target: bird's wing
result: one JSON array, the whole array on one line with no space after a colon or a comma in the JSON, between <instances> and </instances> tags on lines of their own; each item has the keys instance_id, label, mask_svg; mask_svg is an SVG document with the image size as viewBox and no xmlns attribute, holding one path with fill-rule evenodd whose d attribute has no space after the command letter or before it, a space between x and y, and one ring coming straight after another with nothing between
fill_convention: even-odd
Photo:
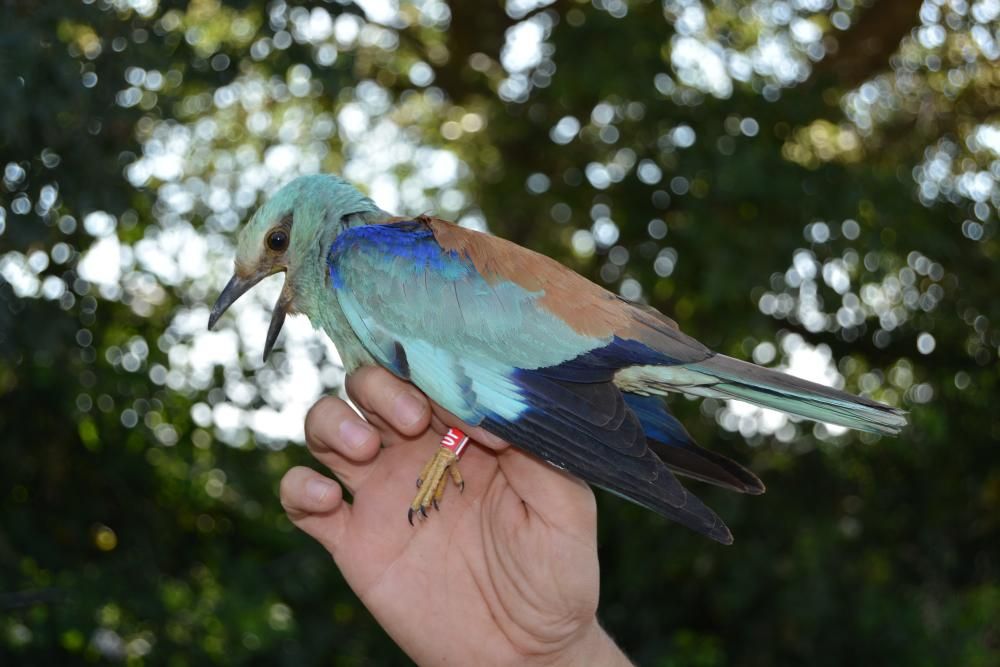
<instances>
[{"instance_id":1,"label":"bird's wing","mask_svg":"<svg viewBox=\"0 0 1000 667\"><path fill-rule=\"evenodd\" d=\"M675 473L735 491L756 495L765 492L764 484L754 473L727 457L699 446L682 425L670 412L662 398L655 396L641 396L624 391L623 396L626 403L639 419L647 438L647 443L651 450Z\"/></svg>"},{"instance_id":2,"label":"bird's wing","mask_svg":"<svg viewBox=\"0 0 1000 667\"><path fill-rule=\"evenodd\" d=\"M554 261L508 242L433 219L422 219L352 228L340 234L328 253L329 278L341 309L365 348L383 365L417 385L431 398L472 425L479 425L557 466L719 540L731 541L729 531L715 514L679 484L669 470L649 449L640 423L613 382L614 371L625 366L648 364L685 364L708 358L711 352L680 332L669 319L628 304Z\"/></svg>"}]
</instances>

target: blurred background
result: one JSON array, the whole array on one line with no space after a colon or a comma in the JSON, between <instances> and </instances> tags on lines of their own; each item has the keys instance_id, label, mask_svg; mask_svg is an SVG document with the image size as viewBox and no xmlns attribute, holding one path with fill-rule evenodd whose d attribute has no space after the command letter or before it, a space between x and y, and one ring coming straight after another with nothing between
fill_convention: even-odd
<instances>
[{"instance_id":1,"label":"blurred background","mask_svg":"<svg viewBox=\"0 0 1000 667\"><path fill-rule=\"evenodd\" d=\"M676 399L672 406L700 442L750 465L769 485L765 497L742 497L691 484L730 524L738 541L726 549L614 497L600 495L601 620L629 654L642 665L1000 665L1000 439L1000 264L1000 0L673 0L341 1L3 0L0 9L0 660L4 665L73 663L335 665L406 664L406 659L360 606L322 549L291 528L277 501L278 479L291 465L311 462L301 445L303 413L320 394L339 391L343 377L334 348L299 317L288 324L272 362L260 362L266 324L280 277L238 303L216 333L205 331L208 307L231 272L234 232L266 195L300 173L342 173L390 211L439 215L546 252L629 299L653 303L710 346L910 410L912 426L896 439L859 435L732 403Z\"/></svg>"}]
</instances>

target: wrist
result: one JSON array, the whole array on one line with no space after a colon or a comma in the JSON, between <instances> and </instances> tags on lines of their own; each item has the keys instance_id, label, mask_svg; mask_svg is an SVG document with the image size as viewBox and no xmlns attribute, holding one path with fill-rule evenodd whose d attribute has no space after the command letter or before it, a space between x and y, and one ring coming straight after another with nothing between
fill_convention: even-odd
<instances>
[{"instance_id":1,"label":"wrist","mask_svg":"<svg viewBox=\"0 0 1000 667\"><path fill-rule=\"evenodd\" d=\"M549 664L555 667L587 665L598 665L604 667L633 667L633 664L607 633L594 617L593 622L584 630L578 639L568 645L554 657Z\"/></svg>"}]
</instances>

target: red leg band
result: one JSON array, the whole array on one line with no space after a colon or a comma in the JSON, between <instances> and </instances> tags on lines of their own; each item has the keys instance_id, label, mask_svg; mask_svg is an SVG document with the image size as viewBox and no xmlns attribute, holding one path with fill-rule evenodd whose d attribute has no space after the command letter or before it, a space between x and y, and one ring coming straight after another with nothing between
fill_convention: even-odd
<instances>
[{"instance_id":1,"label":"red leg band","mask_svg":"<svg viewBox=\"0 0 1000 667\"><path fill-rule=\"evenodd\" d=\"M462 454L469 441L469 437L464 434L461 430L454 428L450 428L441 439L441 447L455 454L458 459Z\"/></svg>"}]
</instances>

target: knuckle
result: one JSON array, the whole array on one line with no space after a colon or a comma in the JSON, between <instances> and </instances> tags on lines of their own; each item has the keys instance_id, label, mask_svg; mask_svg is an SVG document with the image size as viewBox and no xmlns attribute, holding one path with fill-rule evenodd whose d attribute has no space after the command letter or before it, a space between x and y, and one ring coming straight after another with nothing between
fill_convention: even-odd
<instances>
[{"instance_id":1,"label":"knuckle","mask_svg":"<svg viewBox=\"0 0 1000 667\"><path fill-rule=\"evenodd\" d=\"M362 367L347 376L345 382L345 389L348 396L357 404L367 409L368 388L368 383L369 373L367 367Z\"/></svg>"},{"instance_id":2,"label":"knuckle","mask_svg":"<svg viewBox=\"0 0 1000 667\"><path fill-rule=\"evenodd\" d=\"M325 439L320 434L329 427L329 423L336 415L339 408L342 403L339 399L327 396L322 398L313 405L308 411L305 422L305 436L308 443L316 443L321 442Z\"/></svg>"},{"instance_id":3,"label":"knuckle","mask_svg":"<svg viewBox=\"0 0 1000 667\"><path fill-rule=\"evenodd\" d=\"M282 506L287 509L294 506L294 501L295 491L301 482L305 469L297 466L289 470L282 478L279 485L279 500Z\"/></svg>"},{"instance_id":4,"label":"knuckle","mask_svg":"<svg viewBox=\"0 0 1000 667\"><path fill-rule=\"evenodd\" d=\"M366 410L377 412L384 410L385 404L393 399L404 387L400 381L383 368L374 366L364 366L348 376L345 385L346 390L350 398Z\"/></svg>"}]
</instances>

